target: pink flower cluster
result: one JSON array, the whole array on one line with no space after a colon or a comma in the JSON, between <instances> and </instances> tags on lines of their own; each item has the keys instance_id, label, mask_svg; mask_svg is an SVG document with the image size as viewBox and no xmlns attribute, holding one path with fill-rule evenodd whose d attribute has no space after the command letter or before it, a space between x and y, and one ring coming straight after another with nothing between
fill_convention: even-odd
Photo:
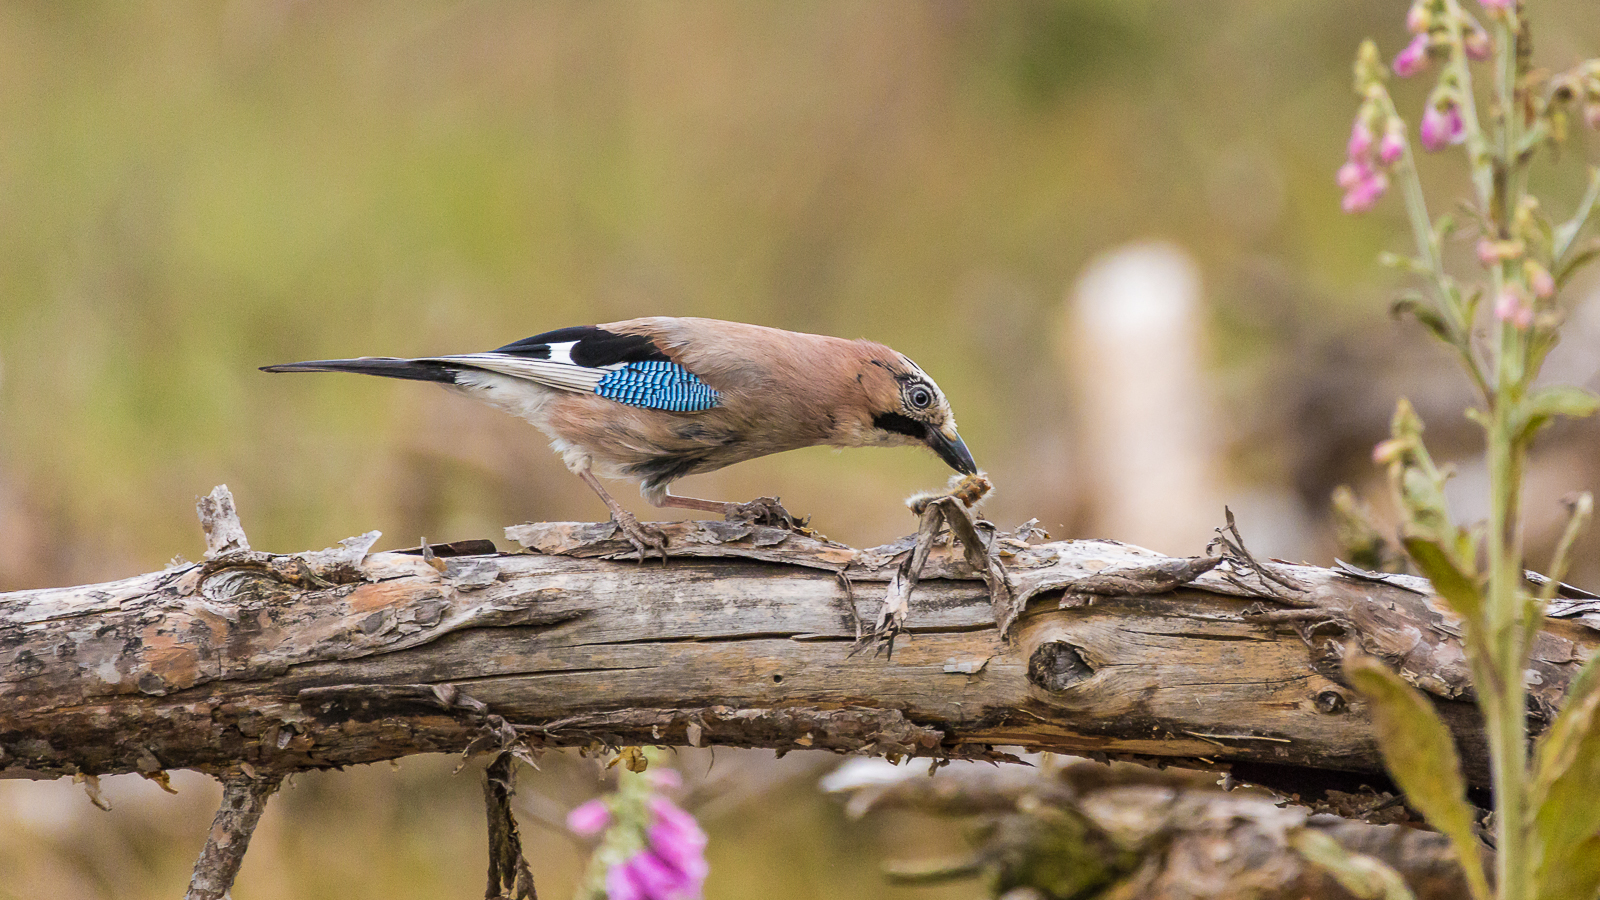
<instances>
[{"instance_id":1,"label":"pink flower cluster","mask_svg":"<svg viewBox=\"0 0 1600 900\"><path fill-rule=\"evenodd\" d=\"M1407 27L1414 37L1395 58L1391 68L1400 78L1408 78L1423 71L1428 66L1430 49L1437 45L1446 47L1451 39L1447 25L1436 42L1434 28L1449 20L1442 18L1442 12L1432 0L1416 0L1407 15ZM1488 32L1474 18L1463 14L1462 48L1468 58L1475 61L1484 61L1492 56L1493 44ZM1483 6L1491 11L1503 10L1511 5L1511 0L1484 0Z\"/></svg>"},{"instance_id":2,"label":"pink flower cluster","mask_svg":"<svg viewBox=\"0 0 1600 900\"><path fill-rule=\"evenodd\" d=\"M1398 120L1392 119L1385 125L1383 136L1375 148L1372 129L1368 122L1370 116L1363 114L1356 117L1347 147L1347 160L1337 173L1337 183L1345 191L1341 207L1348 213L1360 212L1370 209L1388 188L1389 180L1385 170L1397 163L1404 155L1406 146L1402 128Z\"/></svg>"},{"instance_id":3,"label":"pink flower cluster","mask_svg":"<svg viewBox=\"0 0 1600 900\"><path fill-rule=\"evenodd\" d=\"M647 800L650 824L645 830L646 846L606 870L605 889L608 900L699 900L709 868L704 856L707 838L692 816L664 797L654 796ZM579 835L594 836L612 824L612 811L604 800L595 799L578 806L567 815L568 829ZM668 778L652 778L658 786L676 786L676 772L662 772Z\"/></svg>"},{"instance_id":4,"label":"pink flower cluster","mask_svg":"<svg viewBox=\"0 0 1600 900\"><path fill-rule=\"evenodd\" d=\"M648 801L653 823L647 829L648 846L608 870L605 881L608 900L699 900L709 867L704 857L706 837L692 816L665 798L657 796Z\"/></svg>"}]
</instances>

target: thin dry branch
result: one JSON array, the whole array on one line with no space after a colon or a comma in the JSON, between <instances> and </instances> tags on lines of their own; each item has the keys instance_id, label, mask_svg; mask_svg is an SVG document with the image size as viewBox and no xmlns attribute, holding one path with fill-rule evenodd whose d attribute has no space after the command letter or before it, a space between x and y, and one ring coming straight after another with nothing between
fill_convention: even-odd
<instances>
[{"instance_id":1,"label":"thin dry branch","mask_svg":"<svg viewBox=\"0 0 1600 900\"><path fill-rule=\"evenodd\" d=\"M224 790L223 797L204 846L195 866L185 900L221 900L230 896L231 888L246 853L252 835L271 795L276 792L281 782L280 777L254 778L242 772L221 778Z\"/></svg>"}]
</instances>

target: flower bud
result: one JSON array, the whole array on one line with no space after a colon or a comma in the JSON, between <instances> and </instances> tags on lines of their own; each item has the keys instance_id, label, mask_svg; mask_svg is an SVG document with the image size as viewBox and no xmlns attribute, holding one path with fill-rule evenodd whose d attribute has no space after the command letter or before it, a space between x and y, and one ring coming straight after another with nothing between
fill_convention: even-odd
<instances>
[{"instance_id":1,"label":"flower bud","mask_svg":"<svg viewBox=\"0 0 1600 900\"><path fill-rule=\"evenodd\" d=\"M609 808L603 800L595 799L580 805L569 812L566 821L567 826L573 833L584 836L597 834L609 826L611 816Z\"/></svg>"},{"instance_id":2,"label":"flower bud","mask_svg":"<svg viewBox=\"0 0 1600 900\"><path fill-rule=\"evenodd\" d=\"M1433 21L1433 16L1428 7L1428 0L1416 0L1409 9L1406 20L1408 31L1413 34L1420 34L1425 33L1431 28Z\"/></svg>"},{"instance_id":3,"label":"flower bud","mask_svg":"<svg viewBox=\"0 0 1600 900\"><path fill-rule=\"evenodd\" d=\"M1368 155L1371 150L1374 136L1365 116L1358 116L1353 123L1351 133L1347 145L1347 157L1352 160L1359 159Z\"/></svg>"},{"instance_id":4,"label":"flower bud","mask_svg":"<svg viewBox=\"0 0 1600 900\"><path fill-rule=\"evenodd\" d=\"M1583 111L1585 124L1591 129L1600 130L1600 99L1586 104Z\"/></svg>"},{"instance_id":5,"label":"flower bud","mask_svg":"<svg viewBox=\"0 0 1600 900\"><path fill-rule=\"evenodd\" d=\"M1353 68L1355 93L1366 95L1387 77L1388 72L1383 63L1375 42L1367 37L1359 46Z\"/></svg>"},{"instance_id":6,"label":"flower bud","mask_svg":"<svg viewBox=\"0 0 1600 900\"><path fill-rule=\"evenodd\" d=\"M1397 55L1392 64L1393 72L1402 78L1409 77L1423 70L1427 64L1430 41L1428 33L1418 33L1407 46Z\"/></svg>"},{"instance_id":7,"label":"flower bud","mask_svg":"<svg viewBox=\"0 0 1600 900\"><path fill-rule=\"evenodd\" d=\"M646 775L647 780L656 788L674 790L681 788L683 783L679 772L670 768L652 767Z\"/></svg>"},{"instance_id":8,"label":"flower bud","mask_svg":"<svg viewBox=\"0 0 1600 900\"><path fill-rule=\"evenodd\" d=\"M1336 178L1339 187L1346 190L1353 188L1367 178L1371 171L1371 167L1362 161L1352 160L1342 165L1338 171Z\"/></svg>"},{"instance_id":9,"label":"flower bud","mask_svg":"<svg viewBox=\"0 0 1600 900\"><path fill-rule=\"evenodd\" d=\"M1487 268L1522 257L1526 251L1526 246L1523 241L1514 239L1510 240L1497 240L1489 238L1482 238L1475 247L1480 264Z\"/></svg>"},{"instance_id":10,"label":"flower bud","mask_svg":"<svg viewBox=\"0 0 1600 900\"><path fill-rule=\"evenodd\" d=\"M1392 438L1381 441L1373 447L1372 458L1374 463L1380 465L1387 465L1401 460L1411 447L1411 441L1399 438Z\"/></svg>"},{"instance_id":11,"label":"flower bud","mask_svg":"<svg viewBox=\"0 0 1600 900\"><path fill-rule=\"evenodd\" d=\"M1494 314L1500 321L1521 329L1526 329L1532 324L1533 311L1520 287L1513 285L1507 285L1501 291L1494 304Z\"/></svg>"},{"instance_id":12,"label":"flower bud","mask_svg":"<svg viewBox=\"0 0 1600 900\"><path fill-rule=\"evenodd\" d=\"M1489 59L1493 52L1493 44L1488 34L1474 23L1474 28L1463 36L1463 47L1468 58L1475 61L1483 61Z\"/></svg>"},{"instance_id":13,"label":"flower bud","mask_svg":"<svg viewBox=\"0 0 1600 900\"><path fill-rule=\"evenodd\" d=\"M1524 264L1524 272L1531 290L1536 298L1543 300L1547 300L1554 296L1556 289L1554 278L1548 270L1538 263L1532 260L1526 260Z\"/></svg>"}]
</instances>

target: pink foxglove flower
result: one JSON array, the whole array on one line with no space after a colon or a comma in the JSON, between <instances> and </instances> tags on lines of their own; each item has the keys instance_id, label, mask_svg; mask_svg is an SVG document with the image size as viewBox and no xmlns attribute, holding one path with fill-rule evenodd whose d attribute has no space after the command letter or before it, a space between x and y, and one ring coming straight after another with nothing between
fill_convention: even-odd
<instances>
[{"instance_id":1,"label":"pink foxglove flower","mask_svg":"<svg viewBox=\"0 0 1600 900\"><path fill-rule=\"evenodd\" d=\"M1428 35L1425 31L1416 35L1412 40L1396 57L1393 62L1392 67L1396 75L1403 78L1409 77L1422 71L1427 65L1430 40Z\"/></svg>"},{"instance_id":2,"label":"pink foxglove flower","mask_svg":"<svg viewBox=\"0 0 1600 900\"><path fill-rule=\"evenodd\" d=\"M645 831L646 846L610 866L605 873L605 887L609 900L700 900L709 868L704 856L706 837L692 816L662 796L652 796L647 802L650 823Z\"/></svg>"},{"instance_id":3,"label":"pink foxglove flower","mask_svg":"<svg viewBox=\"0 0 1600 900\"><path fill-rule=\"evenodd\" d=\"M1435 103L1430 102L1424 112L1420 127L1420 140L1424 149L1434 153L1450 145L1461 143L1465 138L1465 126L1459 106L1453 102L1448 102L1444 109Z\"/></svg>"},{"instance_id":4,"label":"pink foxglove flower","mask_svg":"<svg viewBox=\"0 0 1600 900\"><path fill-rule=\"evenodd\" d=\"M704 857L706 837L692 816L680 809L665 798L657 797L651 800L650 808L656 819L648 831L650 846L654 853L696 885L696 891L708 873L709 869Z\"/></svg>"},{"instance_id":5,"label":"pink foxglove flower","mask_svg":"<svg viewBox=\"0 0 1600 900\"><path fill-rule=\"evenodd\" d=\"M1384 173L1369 169L1366 177L1347 190L1343 197L1341 207L1347 213L1358 213L1371 209L1388 188L1388 178Z\"/></svg>"},{"instance_id":6,"label":"pink foxglove flower","mask_svg":"<svg viewBox=\"0 0 1600 900\"><path fill-rule=\"evenodd\" d=\"M1482 7L1487 10L1503 12L1508 12L1513 10L1516 4L1516 0L1480 0Z\"/></svg>"},{"instance_id":7,"label":"pink foxglove flower","mask_svg":"<svg viewBox=\"0 0 1600 900\"><path fill-rule=\"evenodd\" d=\"M650 900L639 883L634 880L632 868L626 863L610 866L605 876L605 888L607 900Z\"/></svg>"},{"instance_id":8,"label":"pink foxglove flower","mask_svg":"<svg viewBox=\"0 0 1600 900\"><path fill-rule=\"evenodd\" d=\"M611 817L609 808L603 800L595 799L580 805L569 812L566 821L569 830L579 835L589 836L600 833L609 825Z\"/></svg>"},{"instance_id":9,"label":"pink foxglove flower","mask_svg":"<svg viewBox=\"0 0 1600 900\"><path fill-rule=\"evenodd\" d=\"M1378 149L1378 159L1384 166L1391 166L1398 162L1403 156L1406 148L1403 126L1397 118L1392 118L1386 127Z\"/></svg>"}]
</instances>

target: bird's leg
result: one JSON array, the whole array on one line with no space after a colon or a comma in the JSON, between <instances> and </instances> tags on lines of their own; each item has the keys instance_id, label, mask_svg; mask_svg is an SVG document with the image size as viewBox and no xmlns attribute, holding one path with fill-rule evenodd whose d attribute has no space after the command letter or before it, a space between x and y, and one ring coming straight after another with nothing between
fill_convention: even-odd
<instances>
[{"instance_id":1,"label":"bird's leg","mask_svg":"<svg viewBox=\"0 0 1600 900\"><path fill-rule=\"evenodd\" d=\"M659 507L671 507L718 513L725 516L733 514L737 510L739 505L731 502L715 501L686 497L680 497L666 492L655 505Z\"/></svg>"},{"instance_id":2,"label":"bird's leg","mask_svg":"<svg viewBox=\"0 0 1600 900\"><path fill-rule=\"evenodd\" d=\"M594 490L610 511L612 519L627 541L636 548L641 563L650 549L660 553L664 563L667 559L665 538L641 525L635 516L620 505L604 488L600 480L586 467L576 471L578 475Z\"/></svg>"},{"instance_id":3,"label":"bird's leg","mask_svg":"<svg viewBox=\"0 0 1600 900\"><path fill-rule=\"evenodd\" d=\"M646 496L657 507L674 507L722 514L725 520L778 527L793 530L804 527L805 523L797 519L780 505L777 499L763 497L743 504L676 496L664 491L657 497Z\"/></svg>"}]
</instances>

